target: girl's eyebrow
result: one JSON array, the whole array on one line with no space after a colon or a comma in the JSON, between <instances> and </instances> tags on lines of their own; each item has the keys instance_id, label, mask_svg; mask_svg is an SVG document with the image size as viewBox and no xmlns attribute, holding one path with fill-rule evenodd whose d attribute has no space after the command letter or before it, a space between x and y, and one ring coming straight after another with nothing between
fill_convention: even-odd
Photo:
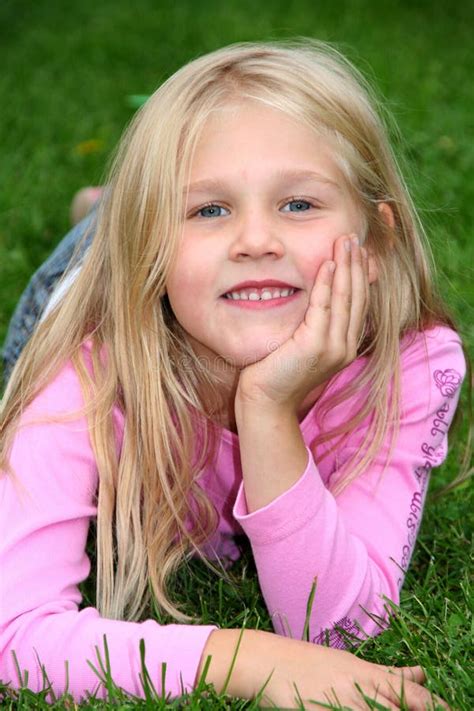
<instances>
[{"instance_id":1,"label":"girl's eyebrow","mask_svg":"<svg viewBox=\"0 0 474 711\"><path fill-rule=\"evenodd\" d=\"M310 181L322 183L341 191L341 186L334 180L323 174L313 170L294 170L280 170L275 173L274 178L275 182L306 182ZM228 187L225 181L218 179L203 179L193 183L183 190L184 193L209 192L225 190Z\"/></svg>"}]
</instances>

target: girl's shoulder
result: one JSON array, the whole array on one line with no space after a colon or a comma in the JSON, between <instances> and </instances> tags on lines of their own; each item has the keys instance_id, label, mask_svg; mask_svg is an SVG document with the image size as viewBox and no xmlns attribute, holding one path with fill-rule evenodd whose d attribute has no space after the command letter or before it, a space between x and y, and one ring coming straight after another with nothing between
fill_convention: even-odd
<instances>
[{"instance_id":1,"label":"girl's shoulder","mask_svg":"<svg viewBox=\"0 0 474 711\"><path fill-rule=\"evenodd\" d=\"M462 350L462 341L458 332L446 325L439 324L421 331L417 331L413 330L406 333L400 340L402 353L410 349L424 347L425 343L429 350L435 349L441 345L450 343L455 344Z\"/></svg>"},{"instance_id":2,"label":"girl's shoulder","mask_svg":"<svg viewBox=\"0 0 474 711\"><path fill-rule=\"evenodd\" d=\"M406 333L400 340L400 361L401 375L403 380L415 379L433 368L453 369L459 372L462 380L466 370L466 362L460 335L450 327L442 325L438 325L431 328L420 331L413 330ZM355 377L361 375L370 364L370 356L360 356L334 377L334 383L338 385L335 389L344 387L353 382Z\"/></svg>"},{"instance_id":3,"label":"girl's shoulder","mask_svg":"<svg viewBox=\"0 0 474 711\"><path fill-rule=\"evenodd\" d=\"M51 379L37 392L32 400L24 410L22 417L23 423L33 417L56 417L67 416L84 408L85 401L78 374L71 360L66 360L59 368Z\"/></svg>"},{"instance_id":4,"label":"girl's shoulder","mask_svg":"<svg viewBox=\"0 0 474 711\"><path fill-rule=\"evenodd\" d=\"M427 367L434 379L436 386L442 389L442 383L450 381L458 386L464 378L466 371L466 362L461 337L456 331L446 325L438 325L425 330L407 333L401 340L400 347L400 361L402 377L413 381L413 385L416 386L416 380Z\"/></svg>"},{"instance_id":5,"label":"girl's shoulder","mask_svg":"<svg viewBox=\"0 0 474 711\"><path fill-rule=\"evenodd\" d=\"M79 423L86 426L87 420L86 413L89 396L86 398L83 385L78 372L72 360L69 359L62 363L52 378L35 396L22 413L22 425L38 419L49 418L54 421L58 418L64 418L63 425L74 427ZM91 341L85 341L80 348L80 356L86 369L92 377L93 374L92 359L91 353L92 347ZM123 416L117 404L113 409L113 419L116 427L123 430ZM93 395L93 389L89 393Z\"/></svg>"},{"instance_id":6,"label":"girl's shoulder","mask_svg":"<svg viewBox=\"0 0 474 711\"><path fill-rule=\"evenodd\" d=\"M441 325L421 331L410 331L400 339L400 395L405 407L423 407L440 397L451 397L458 391L466 373L466 361L463 350L461 338L457 332L446 326ZM324 394L324 399L339 395L367 372L371 365L369 356L360 356L335 376ZM333 409L338 418L346 418L357 413L363 403L370 395L372 382L369 378L363 386L361 382L355 391L338 406ZM388 387L393 388L393 380Z\"/></svg>"}]
</instances>

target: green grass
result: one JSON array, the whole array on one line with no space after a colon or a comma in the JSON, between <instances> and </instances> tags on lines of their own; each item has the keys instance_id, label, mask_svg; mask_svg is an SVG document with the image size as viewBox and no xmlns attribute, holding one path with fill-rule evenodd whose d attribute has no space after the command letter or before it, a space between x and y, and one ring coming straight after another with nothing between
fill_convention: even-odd
<instances>
[{"instance_id":1,"label":"green grass","mask_svg":"<svg viewBox=\"0 0 474 711\"><path fill-rule=\"evenodd\" d=\"M471 351L474 343L474 242L472 238L474 207L474 145L472 141L472 108L474 104L471 53L474 12L472 4L417 0L411 1L341 0L337 3L308 0L273 0L263 5L246 0L221 2L177 0L173 3L146 0L60 1L3 0L0 7L0 144L2 151L0 172L0 342L17 301L30 276L68 229L68 209L73 192L83 185L101 182L108 158L132 113L125 98L131 94L148 94L183 63L204 52L235 41L280 38L305 35L335 42L375 81L399 125L404 138L398 149L407 162L408 180L427 227L439 270L440 288L459 320L464 338ZM365 644L358 653L370 660L393 664L421 663L427 670L430 688L459 709L471 711L474 697L469 659L473 626L471 581L472 487L465 487L428 504L419 542L402 595L401 610L390 630ZM247 625L271 630L249 554L235 568L236 585L226 584L197 563L182 571L175 582L176 595L188 612L224 626ZM45 709L44 696L0 688L1 708ZM201 692L188 699L189 708L253 708L253 704L219 698L211 692L207 698ZM434 489L456 476L462 449L455 443L444 469L433 474ZM128 701L116 694L116 708L150 708L151 702ZM81 152L80 143L96 139L97 152ZM82 708L104 708L104 704L93 700ZM65 708L65 700L57 701L57 708Z\"/></svg>"}]
</instances>

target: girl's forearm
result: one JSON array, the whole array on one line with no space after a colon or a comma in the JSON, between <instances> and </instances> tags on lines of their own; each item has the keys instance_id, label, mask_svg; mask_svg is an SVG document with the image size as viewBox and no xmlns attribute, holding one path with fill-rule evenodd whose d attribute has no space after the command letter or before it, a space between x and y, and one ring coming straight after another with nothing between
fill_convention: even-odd
<instances>
[{"instance_id":1,"label":"girl's forearm","mask_svg":"<svg viewBox=\"0 0 474 711\"><path fill-rule=\"evenodd\" d=\"M248 511L250 513L265 506L292 487L300 478L306 469L308 461L308 453L299 426L297 415L277 407L266 405L260 406L253 404L237 404L235 409L240 451L242 472Z\"/></svg>"}]
</instances>

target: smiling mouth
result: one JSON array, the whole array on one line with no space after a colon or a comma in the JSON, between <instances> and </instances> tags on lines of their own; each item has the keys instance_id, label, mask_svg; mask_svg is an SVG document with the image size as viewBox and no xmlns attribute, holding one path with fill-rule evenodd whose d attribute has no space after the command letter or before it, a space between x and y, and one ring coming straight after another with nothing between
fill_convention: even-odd
<instances>
[{"instance_id":1,"label":"smiling mouth","mask_svg":"<svg viewBox=\"0 0 474 711\"><path fill-rule=\"evenodd\" d=\"M255 302L285 299L291 296L301 290L296 288L263 288L265 289L237 292L228 292L221 297L232 301L246 301Z\"/></svg>"},{"instance_id":2,"label":"smiling mouth","mask_svg":"<svg viewBox=\"0 0 474 711\"><path fill-rule=\"evenodd\" d=\"M220 297L230 307L247 310L265 310L283 307L290 304L299 298L299 295L303 290L294 288L281 290L281 293L275 296L267 291L268 295L263 295L263 299L257 294L244 295L244 299L237 295L225 294Z\"/></svg>"}]
</instances>

